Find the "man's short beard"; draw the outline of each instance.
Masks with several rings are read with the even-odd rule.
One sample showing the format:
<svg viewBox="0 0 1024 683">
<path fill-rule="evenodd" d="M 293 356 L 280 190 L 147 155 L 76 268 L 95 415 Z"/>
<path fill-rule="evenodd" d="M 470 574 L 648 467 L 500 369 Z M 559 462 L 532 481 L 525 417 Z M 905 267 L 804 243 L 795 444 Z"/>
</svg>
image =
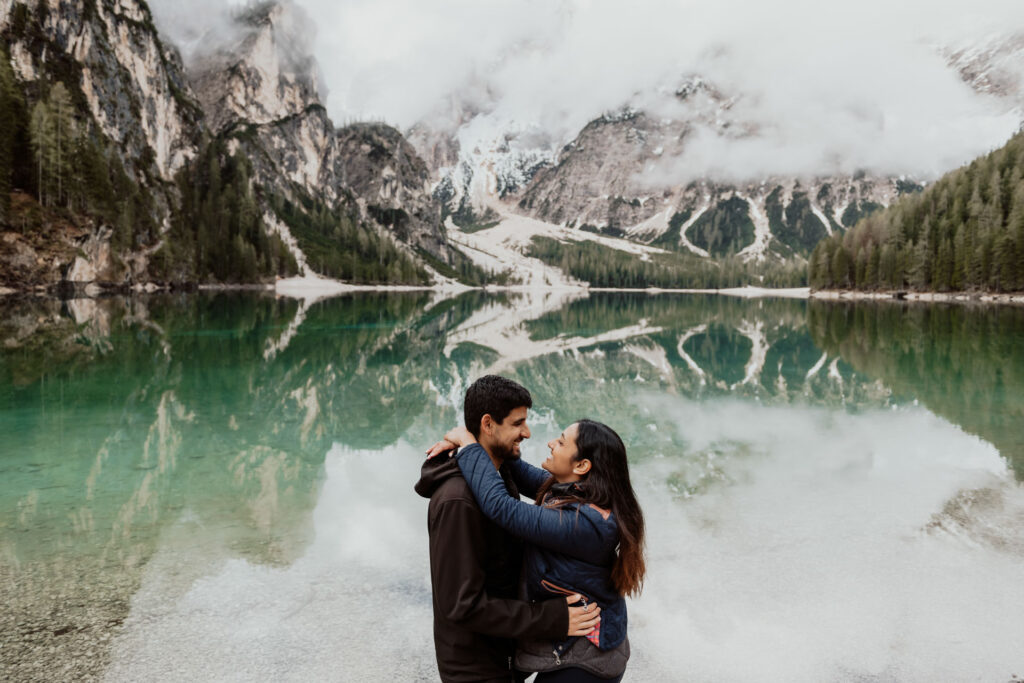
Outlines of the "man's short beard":
<svg viewBox="0 0 1024 683">
<path fill-rule="evenodd" d="M 493 455 L 503 461 L 508 460 L 515 460 L 521 458 L 521 452 L 516 452 L 514 444 L 512 447 L 507 447 L 503 445 L 495 444 L 492 448 Z"/>
</svg>

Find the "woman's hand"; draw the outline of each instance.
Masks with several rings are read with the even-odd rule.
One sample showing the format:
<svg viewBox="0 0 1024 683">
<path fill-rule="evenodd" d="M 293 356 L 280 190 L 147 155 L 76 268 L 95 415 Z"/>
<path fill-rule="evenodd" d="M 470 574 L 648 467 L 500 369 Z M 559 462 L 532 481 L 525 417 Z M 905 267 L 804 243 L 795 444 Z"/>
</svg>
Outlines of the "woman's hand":
<svg viewBox="0 0 1024 683">
<path fill-rule="evenodd" d="M 426 450 L 428 460 L 444 452 L 450 451 L 457 448 L 456 444 L 446 440 L 441 440 Z"/>
<path fill-rule="evenodd" d="M 580 600 L 581 596 L 578 594 L 567 596 L 566 600 L 569 606 L 569 636 L 585 636 L 591 633 L 600 621 L 600 616 L 601 608 L 594 603 L 589 603 L 584 606 L 573 607 L 572 604 Z"/>
<path fill-rule="evenodd" d="M 441 453 L 477 442 L 475 438 L 465 427 L 456 427 L 446 433 L 442 440 L 429 447 L 426 452 L 428 459 L 433 457 Z"/>
<path fill-rule="evenodd" d="M 456 427 L 449 431 L 444 436 L 444 440 L 445 440 L 459 447 L 462 447 L 470 444 L 477 443 L 476 438 L 469 431 L 466 427 Z"/>
</svg>

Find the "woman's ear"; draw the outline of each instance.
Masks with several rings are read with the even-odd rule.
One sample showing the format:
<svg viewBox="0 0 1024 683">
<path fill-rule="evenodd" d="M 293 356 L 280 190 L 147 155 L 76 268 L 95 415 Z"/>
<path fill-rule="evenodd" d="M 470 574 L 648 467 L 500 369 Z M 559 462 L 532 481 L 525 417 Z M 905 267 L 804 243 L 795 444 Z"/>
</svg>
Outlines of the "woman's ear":
<svg viewBox="0 0 1024 683">
<path fill-rule="evenodd" d="M 575 463 L 573 469 L 573 473 L 582 476 L 588 473 L 591 468 L 591 461 L 588 459 L 581 459 Z"/>
</svg>

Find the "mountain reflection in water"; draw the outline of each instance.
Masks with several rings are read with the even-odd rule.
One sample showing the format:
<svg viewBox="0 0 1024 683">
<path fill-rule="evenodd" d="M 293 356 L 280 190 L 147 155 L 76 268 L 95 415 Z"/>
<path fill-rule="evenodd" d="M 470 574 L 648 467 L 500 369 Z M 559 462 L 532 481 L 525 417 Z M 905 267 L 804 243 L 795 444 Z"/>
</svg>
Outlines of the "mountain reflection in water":
<svg viewBox="0 0 1024 683">
<path fill-rule="evenodd" d="M 414 651 L 395 656 L 428 679 L 432 676 L 422 503 L 411 493 L 420 448 L 461 419 L 461 396 L 472 379 L 489 371 L 510 375 L 532 390 L 534 437 L 526 453 L 534 462 L 543 457 L 543 441 L 580 416 L 589 416 L 615 426 L 628 444 L 652 524 L 652 591 L 673 600 L 692 597 L 666 591 L 654 577 L 691 562 L 655 545 L 678 543 L 659 518 L 694 513 L 769 475 L 762 468 L 786 450 L 778 424 L 792 424 L 794 443 L 819 451 L 835 433 L 854 444 L 862 422 L 898 431 L 935 421 L 914 402 L 994 446 L 1018 478 L 1024 476 L 1024 356 L 1013 351 L 1024 333 L 1024 310 L 890 304 L 855 305 L 706 296 L 552 292 L 534 294 L 469 294 L 440 300 L 430 293 L 359 294 L 306 303 L 253 293 L 167 295 L 122 300 L 0 300 L 0 591 L 7 607 L 0 618 L 0 660 L 15 679 L 45 675 L 39 650 L 52 647 L 77 675 L 153 676 L 143 663 L 161 660 L 144 642 L 173 642 L 175 617 L 195 630 L 195 614 L 177 613 L 196 591 L 215 589 L 261 610 L 269 592 L 282 591 L 285 614 L 302 614 L 310 629 L 328 618 L 301 586 L 330 584 L 369 561 L 372 575 L 355 573 L 373 591 L 373 575 L 414 604 L 405 619 L 427 630 L 413 640 Z M 920 530 L 970 534 L 980 528 L 970 509 L 997 525 L 1015 514 L 1018 492 L 969 476 L 970 482 L 934 487 Z M 637 665 L 654 675 L 665 663 L 642 652 L 662 615 L 638 600 Z M 323 602 L 348 611 L 351 624 L 371 623 L 375 602 L 342 590 Z M 983 444 L 963 446 L 965 467 L 999 476 Z M 1015 552 L 1022 532 L 1011 525 L 986 544 Z M 314 676 L 322 671 L 311 660 L 332 664 L 328 653 L 310 653 L 304 672 Z M 232 577 L 253 591 L 240 597 L 215 577 Z M 773 467 L 799 477 L 799 460 L 786 459 Z M 938 456 L 936 468 L 955 467 L 956 453 Z M 849 464 L 861 457 L 852 447 L 835 449 Z M 886 447 L 884 435 L 862 446 L 873 453 Z M 244 651 L 222 671 L 247 665 Z M 251 674 L 274 676 L 272 660 Z M 743 563 L 743 540 L 728 549 Z M 251 574 L 247 567 L 264 567 L 273 574 Z M 265 628 L 282 615 L 267 612 Z"/>
</svg>

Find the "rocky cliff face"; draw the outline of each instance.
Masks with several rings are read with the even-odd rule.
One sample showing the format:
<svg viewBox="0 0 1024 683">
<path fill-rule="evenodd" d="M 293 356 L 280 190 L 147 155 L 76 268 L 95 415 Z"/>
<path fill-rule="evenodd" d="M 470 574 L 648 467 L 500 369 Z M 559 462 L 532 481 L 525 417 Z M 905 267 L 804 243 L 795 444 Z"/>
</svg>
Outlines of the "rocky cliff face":
<svg viewBox="0 0 1024 683">
<path fill-rule="evenodd" d="M 438 206 L 426 184 L 426 167 L 398 132 L 382 126 L 354 127 L 340 138 L 322 104 L 317 64 L 309 53 L 305 15 L 289 2 L 251 5 L 235 16 L 235 30 L 226 42 L 209 41 L 185 66 L 177 50 L 162 42 L 143 0 L 10 0 L 0 3 L 0 33 L 5 41 L 15 82 L 26 132 L 33 108 L 46 100 L 59 81 L 70 93 L 75 142 L 89 153 L 76 156 L 62 178 L 63 190 L 42 189 L 43 180 L 17 183 L 10 203 L 23 215 L 34 214 L 37 226 L 4 232 L 0 241 L 0 285 L 51 287 L 61 282 L 140 285 L 152 280 L 222 279 L 201 255 L 210 252 L 210 239 L 230 242 L 241 234 L 235 220 L 229 227 L 200 212 L 200 205 L 229 207 L 244 192 L 209 181 L 211 160 L 226 174 L 237 167 L 264 216 L 235 249 L 240 258 L 253 246 L 258 279 L 271 279 L 280 248 L 252 231 L 277 233 L 305 270 L 302 245 L 275 216 L 273 208 L 285 200 L 294 211 L 310 211 L 305 228 L 326 212 L 366 235 L 378 232 L 390 257 L 402 260 L 402 278 L 411 273 L 410 256 L 419 248 L 446 262 L 450 257 Z M 317 247 L 320 264 L 346 256 L 353 243 L 324 234 Z M 69 193 L 66 180 L 74 175 L 82 187 L 101 189 Z M 15 227 L 6 209 L 0 213 L 1 225 Z M 195 195 L 185 207 L 181 197 Z"/>
<path fill-rule="evenodd" d="M 672 164 L 683 152 L 692 128 L 709 117 L 712 123 L 724 120 L 719 116 L 678 120 L 656 118 L 643 112 L 627 111 L 601 117 L 588 124 L 575 139 L 563 148 L 556 164 L 540 171 L 522 194 L 518 208 L 547 222 L 589 228 L 670 248 L 686 249 L 702 256 L 722 256 L 734 253 L 760 258 L 770 253 L 784 257 L 805 256 L 822 237 L 850 226 L 862 216 L 889 203 L 902 192 L 918 190 L 921 185 L 906 180 L 865 176 L 812 178 L 770 177 L 746 183 L 702 181 L 674 182 L 672 174 L 681 171 Z M 734 127 L 719 123 L 731 135 L 737 135 Z"/>
<path fill-rule="evenodd" d="M 108 246 L 113 227 L 93 220 L 57 222 L 46 240 L 19 239 L 9 232 L 5 240 L 20 255 L 19 262 L 34 263 L 24 274 L 27 283 L 45 285 L 64 279 L 89 277 L 116 283 L 129 283 L 145 278 L 149 254 L 158 246 L 161 232 L 165 232 L 178 197 L 171 180 L 196 153 L 203 112 L 188 92 L 179 55 L 160 41 L 146 4 L 132 0 L 78 2 L 63 0 L 31 0 L 0 3 L 0 27 L 18 84 L 34 98 L 42 98 L 58 81 L 68 89 L 75 111 L 73 118 L 81 140 L 90 140 L 108 156 L 107 165 L 122 166 L 126 174 L 125 186 L 146 197 L 143 214 L 134 212 L 126 229 L 133 236 L 131 248 L 113 259 Z"/>
<path fill-rule="evenodd" d="M 211 131 L 215 135 L 232 134 L 246 149 L 254 163 L 261 184 L 277 191 L 286 191 L 291 183 L 318 198 L 332 202 L 338 199 L 334 179 L 333 127 L 321 104 L 316 63 L 309 55 L 298 54 L 290 47 L 301 43 L 301 36 L 296 35 L 304 23 L 303 14 L 290 5 L 269 4 L 250 7 L 236 17 L 237 30 L 230 43 L 209 45 L 192 59 L 189 69 L 189 80 L 201 104 Z"/>
<path fill-rule="evenodd" d="M 267 191 L 296 200 L 304 194 L 333 209 L 358 211 L 361 220 L 376 223 L 400 241 L 425 250 L 445 261 L 449 259 L 438 206 L 428 190 L 426 165 L 398 131 L 383 125 L 355 125 L 337 132 L 321 101 L 318 66 L 305 48 L 310 29 L 301 10 L 290 3 L 271 3 L 250 7 L 236 17 L 238 33 L 229 44 L 211 46 L 195 57 L 188 74 L 213 133 L 230 137 L 235 150 L 241 150 L 253 163 L 258 181 Z"/>
<path fill-rule="evenodd" d="M 440 224 L 440 206 L 430 193 L 429 168 L 398 130 L 384 124 L 358 123 L 339 129 L 336 134 L 335 172 L 341 187 L 350 189 L 370 216 L 379 223 L 390 228 L 399 239 L 424 249 L 435 255 L 446 255 L 448 246 L 444 235 L 438 228 Z"/>
<path fill-rule="evenodd" d="M 196 102 L 187 93 L 181 61 L 176 51 L 160 43 L 147 6 L 133 0 L 85 2 L 32 0 L 0 4 L 0 28 L 4 33 L 17 77 L 28 85 L 61 80 L 86 104 L 93 121 L 105 137 L 117 143 L 122 162 L 141 184 L 151 177 L 167 181 L 195 154 L 201 114 Z"/>
<path fill-rule="evenodd" d="M 146 3 L 127 0 L 86 2 L 30 0 L 19 8 L 20 3 L 9 3 L 3 21 L 4 28 L 16 28 L 11 24 L 27 12 L 40 17 L 40 33 L 19 34 L 13 30 L 10 48 L 14 65 L 21 79 L 28 82 L 41 78 L 67 76 L 67 85 L 80 91 L 96 124 L 105 136 L 118 144 L 122 160 L 140 182 L 146 182 L 147 173 L 167 182 L 195 153 L 201 113 L 186 90 L 182 65 L 178 52 L 160 42 Z"/>
</svg>

